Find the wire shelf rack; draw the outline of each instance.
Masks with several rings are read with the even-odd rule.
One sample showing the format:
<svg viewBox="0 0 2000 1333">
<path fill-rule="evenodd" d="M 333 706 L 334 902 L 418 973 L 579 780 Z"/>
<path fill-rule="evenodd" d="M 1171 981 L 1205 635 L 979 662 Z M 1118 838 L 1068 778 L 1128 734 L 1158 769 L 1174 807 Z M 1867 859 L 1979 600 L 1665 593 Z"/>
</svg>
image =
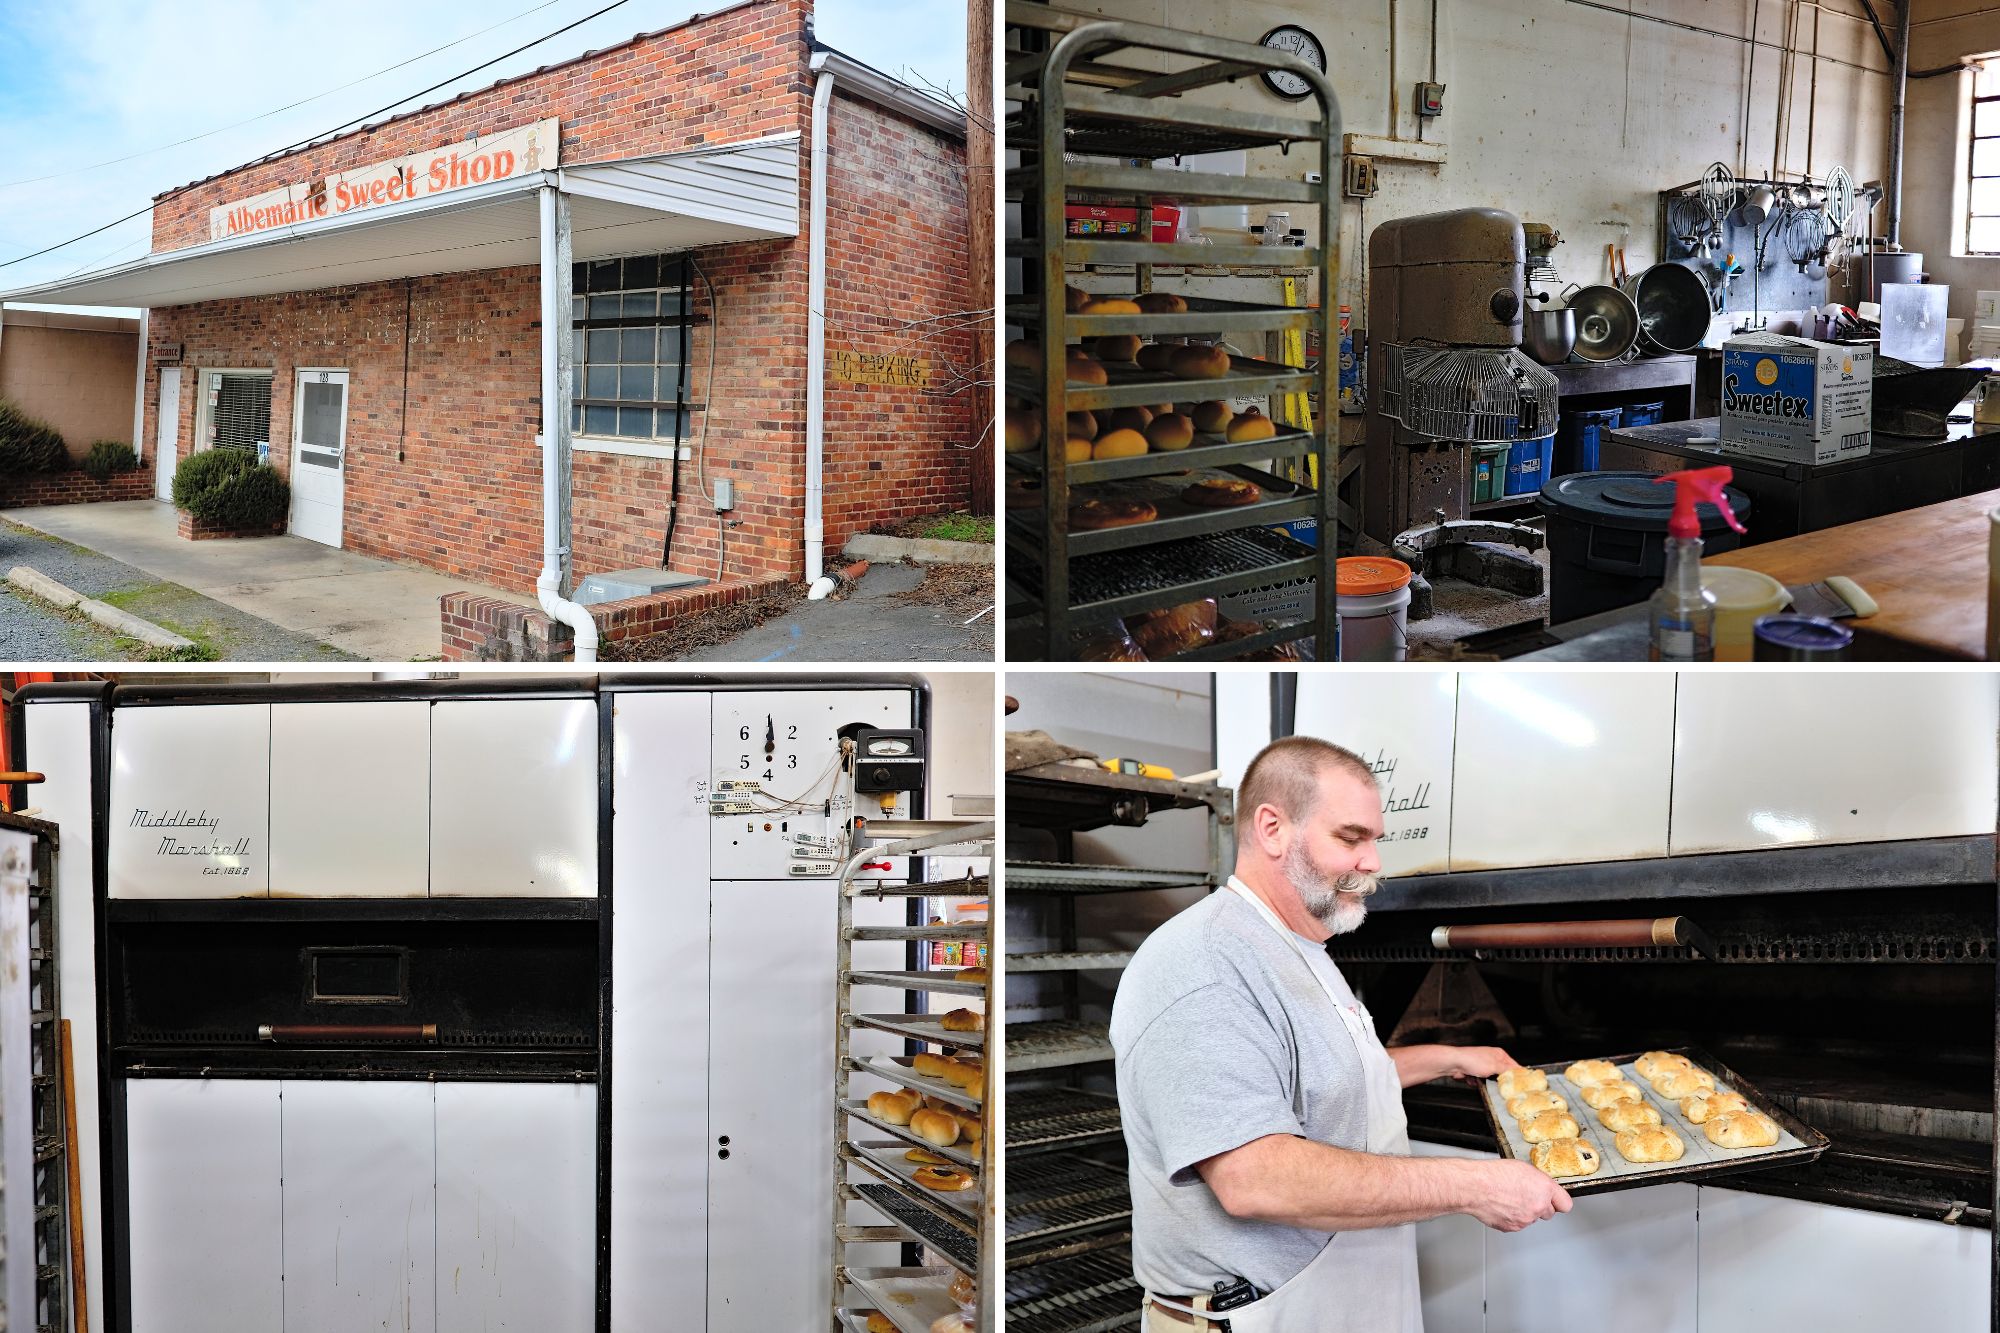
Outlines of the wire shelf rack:
<svg viewBox="0 0 2000 1333">
<path fill-rule="evenodd" d="M 1007 1272 L 1007 1333 L 1093 1333 L 1139 1326 L 1144 1292 L 1133 1277 L 1129 1245 L 1026 1265 Z"/>
</svg>

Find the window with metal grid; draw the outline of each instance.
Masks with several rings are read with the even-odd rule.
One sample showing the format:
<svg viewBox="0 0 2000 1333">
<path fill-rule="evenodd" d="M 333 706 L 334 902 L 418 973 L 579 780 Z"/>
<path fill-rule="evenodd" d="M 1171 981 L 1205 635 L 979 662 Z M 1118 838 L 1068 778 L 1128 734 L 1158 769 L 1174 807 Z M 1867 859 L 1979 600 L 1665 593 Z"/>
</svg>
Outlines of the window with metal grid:
<svg viewBox="0 0 2000 1333">
<path fill-rule="evenodd" d="M 701 406 L 688 401 L 689 328 L 693 325 L 687 256 L 652 255 L 576 263 L 573 269 L 573 430 L 587 436 L 678 443 L 687 435 L 690 415 Z"/>
<path fill-rule="evenodd" d="M 224 374 L 216 376 L 216 392 L 209 414 L 211 447 L 243 450 L 255 455 L 260 444 L 269 445 L 272 384 L 271 375 Z"/>
<path fill-rule="evenodd" d="M 2000 59 L 1980 62 L 1975 73 L 1970 122 L 1968 205 L 1966 224 L 1966 251 L 1973 255 L 2000 255 Z"/>
</svg>

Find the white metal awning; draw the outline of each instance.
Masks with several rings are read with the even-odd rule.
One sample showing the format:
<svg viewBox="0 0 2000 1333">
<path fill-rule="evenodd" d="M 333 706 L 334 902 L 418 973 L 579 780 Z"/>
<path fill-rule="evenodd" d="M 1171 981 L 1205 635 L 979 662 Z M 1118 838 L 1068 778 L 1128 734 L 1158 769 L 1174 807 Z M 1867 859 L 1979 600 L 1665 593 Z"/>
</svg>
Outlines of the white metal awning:
<svg viewBox="0 0 2000 1333">
<path fill-rule="evenodd" d="M 791 134 L 743 143 L 541 172 L 284 228 L 152 255 L 118 266 L 0 295 L 0 300 L 154 308 L 466 271 L 537 265 L 540 259 L 537 190 L 554 184 L 570 195 L 575 261 L 697 248 L 799 234 L 799 135 Z"/>
</svg>

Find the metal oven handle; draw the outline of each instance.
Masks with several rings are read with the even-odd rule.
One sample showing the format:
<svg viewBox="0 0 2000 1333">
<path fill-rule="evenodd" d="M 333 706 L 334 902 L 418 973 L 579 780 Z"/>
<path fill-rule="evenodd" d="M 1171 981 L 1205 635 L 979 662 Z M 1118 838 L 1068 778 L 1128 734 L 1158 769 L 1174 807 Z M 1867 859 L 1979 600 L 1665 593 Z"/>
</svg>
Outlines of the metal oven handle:
<svg viewBox="0 0 2000 1333">
<path fill-rule="evenodd" d="M 259 1025 L 258 1033 L 259 1040 L 276 1043 L 303 1043 L 353 1040 L 375 1042 L 436 1043 L 437 1037 L 437 1024 L 291 1024 L 287 1025 Z"/>
</svg>

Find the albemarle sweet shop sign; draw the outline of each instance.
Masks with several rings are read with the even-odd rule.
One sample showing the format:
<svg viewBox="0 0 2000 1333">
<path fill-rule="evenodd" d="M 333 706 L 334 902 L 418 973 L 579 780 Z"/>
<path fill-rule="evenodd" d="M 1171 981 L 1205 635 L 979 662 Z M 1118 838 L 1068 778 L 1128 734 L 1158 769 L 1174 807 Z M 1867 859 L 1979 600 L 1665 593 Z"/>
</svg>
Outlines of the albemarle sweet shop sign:
<svg viewBox="0 0 2000 1333">
<path fill-rule="evenodd" d="M 318 180 L 289 185 L 211 209 L 211 240 L 222 240 L 447 192 L 557 167 L 559 147 L 559 120 L 551 118 L 453 144 L 337 173 Z"/>
</svg>

